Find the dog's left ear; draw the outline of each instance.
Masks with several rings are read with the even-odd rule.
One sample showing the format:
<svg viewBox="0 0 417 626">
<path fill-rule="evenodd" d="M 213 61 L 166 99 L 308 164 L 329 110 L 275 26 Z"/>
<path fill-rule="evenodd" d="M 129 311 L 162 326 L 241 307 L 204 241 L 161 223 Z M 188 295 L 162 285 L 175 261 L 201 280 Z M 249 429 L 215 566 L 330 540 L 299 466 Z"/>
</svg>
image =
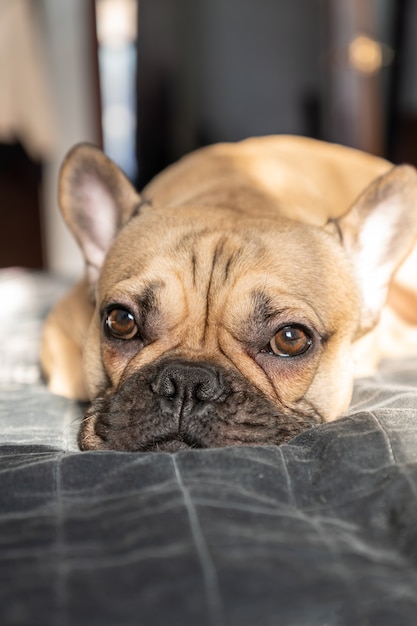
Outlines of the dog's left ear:
<svg viewBox="0 0 417 626">
<path fill-rule="evenodd" d="M 366 331 L 372 328 L 378 320 L 382 308 L 387 298 L 389 284 L 396 271 L 411 250 L 417 238 L 417 172 L 412 166 L 402 165 L 393 168 L 386 174 L 377 179 L 366 189 L 348 212 L 337 221 L 343 244 L 353 264 L 355 273 L 359 284 L 363 302 L 362 331 Z"/>
<path fill-rule="evenodd" d="M 79 245 L 85 258 L 87 274 L 90 286 L 94 286 L 98 278 L 105 255 L 120 229 L 130 218 L 140 202 L 140 197 L 128 179 L 118 167 L 96 147 L 88 144 L 78 144 L 68 154 L 61 169 L 59 188 L 59 202 L 63 216 Z"/>
</svg>

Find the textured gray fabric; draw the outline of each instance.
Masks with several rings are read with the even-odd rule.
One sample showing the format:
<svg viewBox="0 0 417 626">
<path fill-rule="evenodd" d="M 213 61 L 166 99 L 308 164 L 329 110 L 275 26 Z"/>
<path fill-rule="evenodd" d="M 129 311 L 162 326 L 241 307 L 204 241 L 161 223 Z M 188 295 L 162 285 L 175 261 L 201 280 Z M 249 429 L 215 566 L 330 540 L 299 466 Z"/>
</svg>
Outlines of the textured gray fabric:
<svg viewBox="0 0 417 626">
<path fill-rule="evenodd" d="M 280 447 L 249 447 L 183 452 L 175 454 L 79 453 L 75 438 L 82 407 L 46 392 L 37 365 L 39 333 L 45 312 L 66 286 L 51 277 L 14 270 L 0 273 L 1 318 L 0 409 L 0 625 L 39 626 L 168 626 L 366 626 L 412 626 L 417 620 L 417 359 L 385 362 L 376 377 L 358 382 L 349 414 L 334 424 L 317 426 Z"/>
</svg>

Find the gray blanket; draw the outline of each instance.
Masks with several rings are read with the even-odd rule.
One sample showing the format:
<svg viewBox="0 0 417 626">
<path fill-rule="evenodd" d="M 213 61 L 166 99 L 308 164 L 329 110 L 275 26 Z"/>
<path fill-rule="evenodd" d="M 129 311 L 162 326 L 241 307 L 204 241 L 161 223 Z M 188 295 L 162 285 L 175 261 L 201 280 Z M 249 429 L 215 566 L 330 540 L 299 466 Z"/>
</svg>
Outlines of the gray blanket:
<svg viewBox="0 0 417 626">
<path fill-rule="evenodd" d="M 0 272 L 0 333 L 2 349 L 0 363 L 0 624 L 40 626 L 366 626 L 412 626 L 417 623 L 417 359 L 385 362 L 376 377 L 358 382 L 349 414 L 335 423 L 316 427 L 280 447 L 249 447 L 191 451 L 174 454 L 97 452 L 79 453 L 75 442 L 82 406 L 48 393 L 40 377 L 37 358 L 40 327 L 47 310 L 66 285 L 52 277 L 15 270 Z"/>
</svg>

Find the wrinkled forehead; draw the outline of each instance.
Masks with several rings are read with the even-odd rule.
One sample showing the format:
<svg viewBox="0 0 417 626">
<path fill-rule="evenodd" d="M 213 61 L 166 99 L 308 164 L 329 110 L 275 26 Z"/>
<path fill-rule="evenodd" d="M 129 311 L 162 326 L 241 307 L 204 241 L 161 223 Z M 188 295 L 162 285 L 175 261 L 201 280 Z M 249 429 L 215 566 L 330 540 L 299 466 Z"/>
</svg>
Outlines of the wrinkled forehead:
<svg viewBox="0 0 417 626">
<path fill-rule="evenodd" d="M 238 211 L 219 207 L 199 207 L 176 207 L 172 209 L 150 211 L 131 220 L 120 232 L 109 252 L 106 264 L 115 272 L 121 261 L 124 266 L 135 270 L 152 260 L 156 260 L 164 256 L 169 257 L 172 261 L 176 259 L 182 263 L 195 256 L 210 261 L 210 255 L 215 255 L 215 261 L 222 260 L 226 254 L 239 252 L 249 262 L 255 258 L 263 258 L 266 254 L 279 255 L 281 251 L 295 258 L 301 254 L 315 254 L 317 241 L 327 235 L 318 227 L 309 225 L 282 217 L 278 212 L 269 217 L 258 218 Z"/>
<path fill-rule="evenodd" d="M 252 307 L 254 299 L 273 308 L 279 307 L 280 303 L 299 302 L 325 316 L 345 315 L 346 301 L 356 297 L 349 263 L 338 241 L 319 228 L 286 220 L 251 220 L 227 219 L 213 225 L 209 221 L 177 220 L 168 218 L 163 225 L 156 220 L 145 229 L 139 219 L 135 228 L 129 228 L 121 233 L 109 253 L 104 266 L 100 286 L 100 297 L 117 299 L 128 294 L 148 306 L 176 307 L 176 298 L 185 297 L 193 302 L 215 300 L 219 306 L 231 298 L 235 307 L 248 310 Z"/>
</svg>

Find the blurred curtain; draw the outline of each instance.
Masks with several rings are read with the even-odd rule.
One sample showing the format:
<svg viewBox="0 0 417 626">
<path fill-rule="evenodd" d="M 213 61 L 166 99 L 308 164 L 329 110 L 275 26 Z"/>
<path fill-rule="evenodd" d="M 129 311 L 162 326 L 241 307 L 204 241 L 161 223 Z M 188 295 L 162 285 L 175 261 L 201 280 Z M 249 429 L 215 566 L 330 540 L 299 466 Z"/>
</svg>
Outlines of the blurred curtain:
<svg viewBox="0 0 417 626">
<path fill-rule="evenodd" d="M 0 0 L 0 142 L 10 142 L 19 141 L 32 157 L 41 158 L 49 156 L 54 148 L 57 130 L 53 103 L 51 95 L 52 91 L 48 83 L 48 72 L 42 46 L 42 31 L 39 12 L 40 3 L 30 0 Z"/>
</svg>

